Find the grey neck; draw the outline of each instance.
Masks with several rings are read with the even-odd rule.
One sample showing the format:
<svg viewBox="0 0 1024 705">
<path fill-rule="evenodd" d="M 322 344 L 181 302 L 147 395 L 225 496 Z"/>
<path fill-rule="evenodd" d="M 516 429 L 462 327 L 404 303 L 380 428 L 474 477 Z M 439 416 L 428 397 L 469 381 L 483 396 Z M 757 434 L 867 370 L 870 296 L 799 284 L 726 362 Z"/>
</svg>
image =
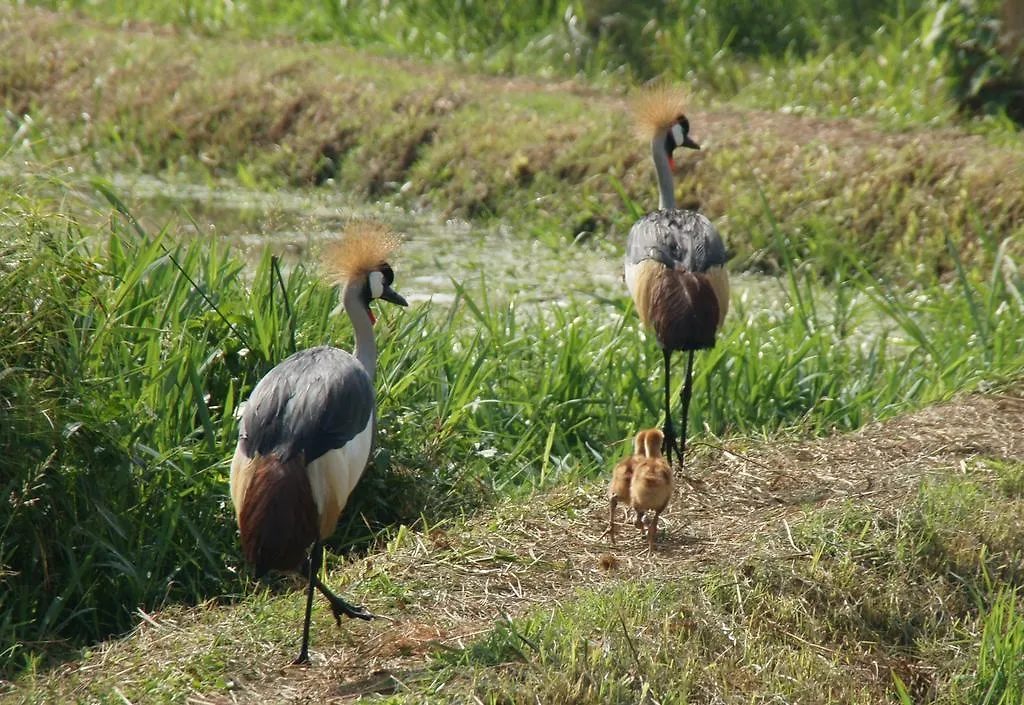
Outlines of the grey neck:
<svg viewBox="0 0 1024 705">
<path fill-rule="evenodd" d="M 656 172 L 659 191 L 659 209 L 676 209 L 676 204 L 674 192 L 674 181 L 669 162 L 669 158 L 664 146 L 666 135 L 661 131 L 652 141 L 652 154 Z"/>
<path fill-rule="evenodd" d="M 361 287 L 346 285 L 342 294 L 344 307 L 353 325 L 355 341 L 355 348 L 354 355 L 364 368 L 372 381 L 374 380 L 377 360 L 377 348 L 372 324 L 366 307 L 361 299 Z"/>
</svg>

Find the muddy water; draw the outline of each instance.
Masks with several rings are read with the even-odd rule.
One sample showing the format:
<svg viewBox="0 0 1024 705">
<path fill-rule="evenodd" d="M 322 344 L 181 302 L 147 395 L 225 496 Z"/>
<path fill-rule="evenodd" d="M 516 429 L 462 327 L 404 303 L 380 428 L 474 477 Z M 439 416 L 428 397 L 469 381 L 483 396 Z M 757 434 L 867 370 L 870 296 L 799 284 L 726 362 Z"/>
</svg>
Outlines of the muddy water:
<svg viewBox="0 0 1024 705">
<path fill-rule="evenodd" d="M 255 261 L 268 247 L 288 265 L 308 260 L 350 219 L 373 217 L 383 220 L 407 235 L 400 254 L 393 263 L 401 281 L 401 291 L 411 301 L 431 300 L 441 303 L 454 299 L 457 283 L 475 295 L 484 292 L 491 298 L 514 294 L 520 303 L 557 302 L 571 298 L 616 299 L 624 294 L 621 248 L 608 243 L 573 244 L 556 236 L 546 242 L 504 225 L 482 227 L 459 220 L 444 220 L 433 214 L 356 203 L 328 190 L 263 192 L 232 187 L 212 187 L 201 185 L 174 185 L 148 176 L 116 179 L 115 184 L 140 220 L 155 232 L 170 222 L 177 225 L 171 229 L 179 238 L 218 238 Z M 733 276 L 734 301 L 745 304 L 748 311 L 769 309 L 779 311 L 785 306 L 785 297 L 775 279 L 748 275 Z"/>
</svg>

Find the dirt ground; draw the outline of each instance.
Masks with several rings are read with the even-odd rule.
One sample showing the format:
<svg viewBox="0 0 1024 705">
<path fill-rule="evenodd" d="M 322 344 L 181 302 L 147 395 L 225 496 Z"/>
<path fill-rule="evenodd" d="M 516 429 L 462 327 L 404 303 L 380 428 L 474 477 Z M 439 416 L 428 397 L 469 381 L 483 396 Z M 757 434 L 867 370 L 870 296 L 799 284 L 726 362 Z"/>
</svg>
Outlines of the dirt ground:
<svg viewBox="0 0 1024 705">
<path fill-rule="evenodd" d="M 854 433 L 787 445 L 751 445 L 740 452 L 734 445 L 695 447 L 692 462 L 663 521 L 655 555 L 646 555 L 643 538 L 630 525 L 620 525 L 618 546 L 611 548 L 605 535 L 608 515 L 605 483 L 543 494 L 529 503 L 500 505 L 458 532 L 442 528 L 408 533 L 379 553 L 352 563 L 331 577 L 332 583 L 357 582 L 385 574 L 391 582 L 407 586 L 401 611 L 367 602 L 381 617 L 371 622 L 345 622 L 338 631 L 321 604 L 314 611 L 313 668 L 288 667 L 278 654 L 263 660 L 263 665 L 246 664 L 248 677 L 227 675 L 225 691 L 192 695 L 190 703 L 320 702 L 345 703 L 367 694 L 395 692 L 405 679 L 423 669 L 431 652 L 462 647 L 493 628 L 496 621 L 556 605 L 579 590 L 626 581 L 683 577 L 719 564 L 737 564 L 748 558 L 791 560 L 809 555 L 793 539 L 790 526 L 814 510 L 845 503 L 881 510 L 905 505 L 914 498 L 921 483 L 962 473 L 973 459 L 1024 462 L 1024 383 L 1018 382 L 997 392 L 966 395 L 910 415 L 872 424 Z M 127 640 L 110 643 L 88 668 L 115 671 L 120 660 L 130 664 L 132 651 L 155 655 L 174 647 L 179 635 L 198 628 L 187 613 L 166 617 L 153 615 Z M 64 676 L 81 667 L 69 664 Z"/>
</svg>

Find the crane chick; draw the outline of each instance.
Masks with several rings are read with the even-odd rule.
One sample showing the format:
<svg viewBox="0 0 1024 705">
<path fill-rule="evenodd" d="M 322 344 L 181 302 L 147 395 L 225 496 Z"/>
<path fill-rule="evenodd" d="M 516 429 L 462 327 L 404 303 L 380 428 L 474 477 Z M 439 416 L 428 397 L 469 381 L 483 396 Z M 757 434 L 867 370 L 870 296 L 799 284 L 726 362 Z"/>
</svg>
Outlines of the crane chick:
<svg viewBox="0 0 1024 705">
<path fill-rule="evenodd" d="M 634 451 L 632 455 L 620 461 L 613 469 L 612 479 L 609 491 L 610 504 L 609 519 L 609 532 L 611 545 L 615 545 L 615 513 L 619 502 L 625 503 L 627 507 L 631 506 L 630 491 L 635 465 L 644 459 L 645 447 L 644 442 L 646 431 L 640 431 L 634 438 Z M 637 517 L 637 528 L 641 526 Z"/>
<path fill-rule="evenodd" d="M 351 224 L 339 240 L 325 251 L 324 268 L 334 284 L 341 286 L 341 304 L 351 320 L 355 339 L 354 353 L 325 345 L 296 352 L 271 369 L 254 388 L 241 414 L 238 443 L 231 466 L 230 491 L 240 531 L 241 546 L 248 561 L 254 565 L 257 579 L 269 570 L 301 570 L 309 575 L 301 648 L 296 664 L 308 664 L 309 633 L 314 587 L 329 601 L 335 619 L 340 625 L 341 617 L 371 619 L 374 615 L 334 594 L 317 576 L 322 564 L 323 541 L 333 533 L 340 515 L 368 462 L 375 428 L 375 378 L 377 350 L 373 327 L 375 317 L 369 305 L 376 299 L 406 307 L 406 300 L 392 288 L 394 273 L 386 259 L 399 243 L 398 236 L 382 224 L 368 222 Z"/>
<path fill-rule="evenodd" d="M 646 527 L 649 551 L 653 552 L 659 516 L 666 508 L 673 494 L 675 483 L 673 471 L 661 452 L 664 436 L 662 431 L 656 428 L 646 431 L 644 436 L 645 456 L 641 461 L 635 464 L 630 490 L 630 504 L 637 514 L 637 521 Z"/>
<path fill-rule="evenodd" d="M 646 529 L 649 550 L 652 551 L 659 516 L 667 506 L 674 490 L 674 475 L 661 450 L 665 434 L 660 430 L 655 428 L 639 431 L 634 440 L 634 453 L 620 462 L 615 466 L 609 492 L 610 501 L 609 530 L 611 544 L 615 543 L 615 512 L 619 502 L 626 503 L 635 513 L 634 524 L 639 528 Z"/>
</svg>

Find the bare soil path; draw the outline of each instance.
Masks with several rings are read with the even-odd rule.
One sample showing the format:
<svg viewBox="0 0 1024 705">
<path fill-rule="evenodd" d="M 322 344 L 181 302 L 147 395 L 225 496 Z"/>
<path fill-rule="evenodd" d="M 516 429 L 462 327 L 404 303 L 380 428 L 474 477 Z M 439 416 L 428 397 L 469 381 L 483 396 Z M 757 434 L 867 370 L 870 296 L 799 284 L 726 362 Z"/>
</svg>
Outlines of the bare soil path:
<svg viewBox="0 0 1024 705">
<path fill-rule="evenodd" d="M 329 581 L 357 594 L 380 618 L 372 622 L 346 622 L 335 628 L 324 608 L 314 611 L 313 668 L 287 667 L 291 644 L 298 637 L 300 601 L 298 590 L 272 599 L 294 601 L 295 608 L 282 623 L 261 624 L 263 605 L 244 601 L 229 607 L 176 608 L 146 617 L 133 635 L 104 645 L 82 662 L 67 665 L 49 674 L 56 691 L 73 696 L 95 691 L 97 678 L 113 687 L 139 679 L 140 657 L 153 662 L 180 660 L 186 650 L 222 652 L 225 686 L 214 692 L 193 692 L 189 703 L 347 703 L 365 694 L 395 692 L 407 678 L 423 672 L 432 652 L 461 648 L 492 629 L 496 621 L 555 606 L 583 589 L 599 589 L 629 581 L 683 579 L 714 566 L 739 564 L 746 559 L 789 561 L 806 558 L 805 548 L 794 542 L 790 527 L 812 512 L 848 502 L 881 512 L 908 504 L 923 483 L 960 474 L 975 459 L 1024 462 L 1024 384 L 1019 382 L 998 392 L 966 395 L 910 415 L 870 425 L 857 432 L 781 446 L 754 444 L 740 451 L 735 443 L 700 449 L 663 522 L 656 556 L 646 556 L 642 537 L 627 524 L 620 533 L 620 543 L 614 550 L 603 535 L 607 522 L 606 486 L 596 484 L 539 495 L 526 504 L 504 503 L 458 527 L 436 527 L 423 532 L 402 531 L 383 550 L 332 573 Z"/>
</svg>

